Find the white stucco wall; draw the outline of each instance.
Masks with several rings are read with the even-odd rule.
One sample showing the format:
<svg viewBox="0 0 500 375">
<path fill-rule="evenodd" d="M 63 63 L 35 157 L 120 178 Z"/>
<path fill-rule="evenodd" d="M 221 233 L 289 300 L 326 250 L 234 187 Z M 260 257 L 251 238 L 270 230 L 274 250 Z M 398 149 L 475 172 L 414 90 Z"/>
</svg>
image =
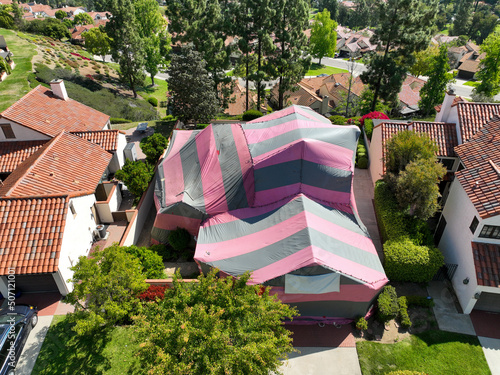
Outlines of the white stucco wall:
<svg viewBox="0 0 500 375">
<path fill-rule="evenodd" d="M 465 312 L 470 303 L 474 302 L 473 297 L 477 287 L 477 283 L 471 244 L 475 236 L 471 232 L 469 227 L 475 215 L 480 221 L 479 215 L 459 181 L 456 179 L 451 183 L 450 192 L 446 204 L 443 210 L 443 216 L 445 217 L 447 224 L 440 241 L 439 246 L 445 257 L 445 262 L 451 264 L 457 264 L 458 267 L 452 280 L 452 283 L 462 308 Z M 480 230 L 481 223 L 475 231 L 476 237 Z M 462 281 L 469 277 L 469 283 L 465 285 Z"/>
<path fill-rule="evenodd" d="M 52 138 L 27 127 L 23 126 L 11 121 L 4 118 L 0 117 L 0 124 L 10 124 L 15 136 L 15 138 L 6 139 L 4 135 L 3 131 L 0 130 L 0 141 L 18 141 L 39 140 L 48 140 Z"/>
<path fill-rule="evenodd" d="M 368 146 L 369 162 L 369 169 L 372 181 L 374 183 L 382 177 L 383 171 L 383 164 L 382 157 L 383 159 L 382 148 L 382 126 L 377 126 L 373 129 L 371 141 Z"/>
<path fill-rule="evenodd" d="M 92 242 L 92 231 L 96 228 L 96 223 L 93 217 L 91 209 L 95 202 L 94 194 L 70 199 L 70 203 L 72 202 L 76 213 L 75 217 L 72 213 L 69 207 L 68 208 L 59 261 L 59 272 L 62 278 L 68 287 L 68 291 L 72 291 L 72 285 L 66 282 L 72 277 L 72 273 L 69 268 L 76 264 L 79 257 L 88 255 Z"/>
<path fill-rule="evenodd" d="M 118 137 L 116 154 L 118 159 L 119 164 L 119 168 L 120 168 L 124 165 L 125 161 L 124 153 L 123 151 L 127 144 L 126 135 L 121 133 L 119 133 Z"/>
<path fill-rule="evenodd" d="M 106 190 L 108 197 L 107 201 L 103 202 L 96 202 L 96 207 L 99 217 L 100 221 L 103 223 L 110 223 L 115 222 L 113 218 L 112 213 L 118 211 L 122 201 L 121 191 L 117 184 L 107 183 L 108 184 L 103 184 Z"/>
</svg>

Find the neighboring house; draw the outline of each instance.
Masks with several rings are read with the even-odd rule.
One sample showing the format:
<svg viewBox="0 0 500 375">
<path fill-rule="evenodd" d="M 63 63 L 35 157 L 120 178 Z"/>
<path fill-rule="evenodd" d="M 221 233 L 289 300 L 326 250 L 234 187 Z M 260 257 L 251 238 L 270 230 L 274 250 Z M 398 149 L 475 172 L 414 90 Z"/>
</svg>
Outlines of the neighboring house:
<svg viewBox="0 0 500 375">
<path fill-rule="evenodd" d="M 242 115 L 246 110 L 246 89 L 237 82 L 239 81 L 233 81 L 234 85 L 233 88 L 233 92 L 230 97 L 230 101 L 228 104 L 228 108 L 223 112 L 232 116 Z M 257 100 L 257 95 L 250 90 L 249 93 L 249 110 L 255 107 Z"/>
<path fill-rule="evenodd" d="M 337 39 L 336 50 L 339 52 L 340 56 L 349 57 L 357 57 L 368 52 L 372 52 L 376 50 L 376 45 L 372 45 L 370 42 L 370 39 L 374 34 L 372 30 L 368 29 L 364 29 L 356 32 L 341 26 L 337 26 Z"/>
<path fill-rule="evenodd" d="M 474 309 L 500 312 L 500 121 L 500 117 L 495 116 L 485 124 L 464 144 L 458 146 L 454 149 L 460 159 L 461 167 L 455 175 L 446 204 L 442 213 L 435 236 L 436 241 L 444 254 L 446 263 L 458 265 L 456 271 L 452 279 L 452 283 L 464 313 L 468 314 Z"/>
<path fill-rule="evenodd" d="M 72 285 L 67 281 L 73 276 L 69 268 L 77 262 L 79 257 L 88 255 L 94 236 L 96 225 L 100 222 L 96 206 L 97 199 L 95 194 L 112 157 L 109 153 L 99 146 L 77 136 L 65 132 L 61 132 L 42 146 L 15 169 L 0 187 L 0 207 L 2 222 L 0 229 L 0 291 L 7 296 L 7 275 L 16 274 L 16 288 L 26 292 L 59 291 L 63 296 L 71 291 Z M 115 204 L 119 198 L 115 197 L 109 205 Z"/>
<path fill-rule="evenodd" d="M 329 103 L 329 98 L 327 97 L 322 98 L 306 84 L 304 84 L 303 80 L 297 84 L 296 90 L 292 91 L 291 90 L 284 92 L 285 106 L 294 105 L 306 106 L 321 114 L 325 115 L 333 110 Z M 278 106 L 279 90 L 279 85 L 277 84 L 271 89 L 270 103 L 276 107 Z"/>
<path fill-rule="evenodd" d="M 450 43 L 460 38 L 457 36 L 451 36 L 442 34 L 438 34 L 431 38 L 431 43 L 435 45 L 438 45 Z"/>
<path fill-rule="evenodd" d="M 106 12 L 87 12 L 88 15 L 95 21 L 103 20 L 107 20 L 108 18 L 108 13 Z"/>
<path fill-rule="evenodd" d="M 408 74 L 402 85 L 401 91 L 398 95 L 399 100 L 400 104 L 399 112 L 403 115 L 408 115 L 417 112 L 419 109 L 418 105 L 420 100 L 420 90 L 425 85 L 425 81 Z"/>
</svg>

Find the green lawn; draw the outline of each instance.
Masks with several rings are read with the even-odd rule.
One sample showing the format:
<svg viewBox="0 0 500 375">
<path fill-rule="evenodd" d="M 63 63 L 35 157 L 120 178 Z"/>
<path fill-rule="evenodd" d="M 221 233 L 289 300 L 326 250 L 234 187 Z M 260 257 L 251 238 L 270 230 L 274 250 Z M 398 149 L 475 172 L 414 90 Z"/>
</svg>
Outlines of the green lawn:
<svg viewBox="0 0 500 375">
<path fill-rule="evenodd" d="M 475 81 L 467 81 L 467 82 L 463 84 L 466 86 L 477 87 L 480 83 L 481 82 Z"/>
<path fill-rule="evenodd" d="M 134 355 L 139 349 L 138 343 L 134 341 L 133 330 L 129 327 L 116 327 L 108 331 L 106 330 L 100 331 L 93 335 L 78 337 L 71 329 L 71 325 L 67 320 L 66 316 L 55 316 L 49 329 L 32 373 L 34 375 L 56 374 L 61 375 L 71 375 L 75 374 L 84 375 L 93 375 L 97 374 L 112 375 L 137 374 L 139 365 L 138 361 Z"/>
<path fill-rule="evenodd" d="M 0 82 L 0 112 L 3 111 L 30 91 L 29 84 L 27 80 L 28 73 L 32 72 L 32 59 L 36 52 L 35 45 L 25 40 L 18 37 L 14 31 L 0 28 L 0 35 L 4 36 L 9 48 L 14 54 L 13 59 L 16 65 L 11 74 L 2 82 Z"/>
<path fill-rule="evenodd" d="M 383 344 L 365 341 L 356 343 L 360 363 L 363 374 L 377 375 L 396 370 L 410 370 L 424 372 L 429 375 L 452 374 L 456 375 L 483 374 L 491 374 L 477 337 L 434 330 L 430 330 L 395 344 Z"/>
<path fill-rule="evenodd" d="M 157 99 L 159 104 L 162 101 L 166 101 L 166 93 L 168 89 L 168 85 L 166 81 L 162 79 L 155 78 L 155 86 L 153 87 L 149 86 L 143 87 L 138 90 L 138 94 L 144 98 L 153 97 Z M 157 109 L 160 113 L 160 117 L 166 117 L 166 108 L 162 108 L 158 107 Z M 146 78 L 145 82 L 151 84 L 151 79 L 149 74 Z"/>
<path fill-rule="evenodd" d="M 339 73 L 344 73 L 349 71 L 342 69 L 333 67 L 325 66 L 321 66 L 318 64 L 314 63 L 312 64 L 311 65 L 310 70 L 304 75 L 309 76 L 316 76 L 322 74 L 327 74 L 329 75 Z"/>
</svg>

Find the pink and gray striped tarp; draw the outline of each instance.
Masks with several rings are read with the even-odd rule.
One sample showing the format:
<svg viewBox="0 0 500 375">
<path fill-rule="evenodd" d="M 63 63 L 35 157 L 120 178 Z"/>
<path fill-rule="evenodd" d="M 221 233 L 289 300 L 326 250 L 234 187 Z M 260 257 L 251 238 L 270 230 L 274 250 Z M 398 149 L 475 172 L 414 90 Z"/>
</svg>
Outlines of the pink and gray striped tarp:
<svg viewBox="0 0 500 375">
<path fill-rule="evenodd" d="M 248 271 L 252 274 L 251 283 L 270 285 L 281 300 L 298 307 L 303 316 L 330 318 L 353 318 L 366 313 L 379 291 L 388 280 L 367 231 L 357 215 L 352 190 L 355 151 L 360 132 L 356 126 L 336 126 L 307 107 L 293 106 L 244 124 L 212 125 L 201 131 L 175 131 L 166 156 L 160 167 L 156 182 L 155 201 L 158 212 L 152 233 L 153 240 L 165 243 L 169 231 L 182 226 L 198 237 L 195 258 L 204 271 L 214 266 L 226 274 L 236 277 Z"/>
</svg>

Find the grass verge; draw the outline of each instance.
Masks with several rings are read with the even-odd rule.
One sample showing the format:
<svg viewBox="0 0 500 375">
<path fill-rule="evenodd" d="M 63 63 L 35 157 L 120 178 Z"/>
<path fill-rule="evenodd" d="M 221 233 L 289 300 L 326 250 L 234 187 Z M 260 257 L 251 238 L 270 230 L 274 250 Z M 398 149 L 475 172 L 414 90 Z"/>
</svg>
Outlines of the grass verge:
<svg viewBox="0 0 500 375">
<path fill-rule="evenodd" d="M 93 335 L 79 336 L 72 331 L 72 325 L 66 316 L 55 316 L 46 336 L 32 373 L 34 375 L 56 374 L 60 375 L 85 374 L 121 375 L 126 374 L 138 374 L 139 362 L 135 356 L 140 346 L 134 339 L 134 333 L 130 327 L 115 327 L 111 329 L 97 332 Z"/>
<path fill-rule="evenodd" d="M 6 109 L 30 91 L 29 83 L 27 79 L 28 74 L 32 71 L 32 58 L 36 53 L 36 49 L 34 45 L 26 40 L 18 37 L 14 31 L 0 28 L 0 35 L 4 35 L 8 47 L 14 54 L 13 59 L 16 65 L 11 74 L 2 82 L 0 82 L 0 112 Z"/>
<path fill-rule="evenodd" d="M 322 74 L 327 74 L 329 75 L 339 73 L 344 73 L 348 72 L 347 70 L 328 66 L 320 65 L 316 63 L 312 63 L 310 68 L 305 75 L 308 76 L 316 76 Z"/>
<path fill-rule="evenodd" d="M 475 81 L 468 81 L 463 84 L 465 86 L 477 87 L 480 83 L 481 82 Z"/>
<path fill-rule="evenodd" d="M 372 375 L 383 374 L 397 370 L 410 370 L 423 372 L 430 375 L 448 374 L 463 375 L 473 374 L 477 375 L 484 374 L 491 374 L 477 337 L 435 330 L 430 330 L 411 337 L 403 341 L 393 344 L 383 344 L 365 341 L 356 343 L 362 373 Z"/>
<path fill-rule="evenodd" d="M 138 91 L 138 94 L 142 97 L 147 100 L 147 98 L 152 97 L 156 98 L 159 103 L 167 100 L 167 96 L 166 96 L 168 88 L 168 84 L 165 80 L 158 78 L 154 78 L 155 85 L 154 87 L 150 86 L 141 87 Z M 160 118 L 166 116 L 166 108 L 162 108 L 158 106 L 157 110 L 160 114 Z M 151 83 L 151 79 L 150 76 L 147 76 L 145 82 Z"/>
</svg>

